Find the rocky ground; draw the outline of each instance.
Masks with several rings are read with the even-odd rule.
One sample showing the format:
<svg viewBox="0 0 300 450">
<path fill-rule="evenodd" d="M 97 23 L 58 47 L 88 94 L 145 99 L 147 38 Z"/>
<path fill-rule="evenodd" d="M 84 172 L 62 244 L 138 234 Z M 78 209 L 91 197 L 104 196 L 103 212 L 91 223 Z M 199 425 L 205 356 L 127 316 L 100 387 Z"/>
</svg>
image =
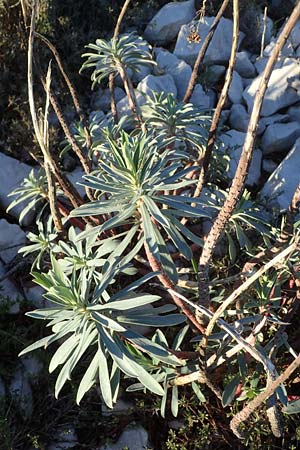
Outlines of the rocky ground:
<svg viewBox="0 0 300 450">
<path fill-rule="evenodd" d="M 300 180 L 300 23 L 298 22 L 290 36 L 273 71 L 264 100 L 257 135 L 255 150 L 247 181 L 248 188 L 281 211 L 285 211 Z M 196 57 L 214 18 L 206 15 L 200 23 L 194 22 L 197 13 L 194 0 L 180 2 L 171 2 L 162 7 L 144 29 L 143 38 L 154 47 L 154 55 L 157 65 L 151 72 L 148 68 L 133 77 L 139 103 L 144 104 L 144 94 L 149 95 L 152 91 L 173 93 L 179 100 L 183 99 Z M 255 94 L 264 68 L 280 32 L 276 23 L 268 16 L 264 36 L 264 47 L 260 48 L 264 26 L 263 11 L 255 8 L 249 18 L 253 26 L 247 30 L 245 26 L 240 34 L 238 53 L 226 107 L 222 114 L 222 128 L 219 135 L 219 152 L 229 154 L 230 161 L 227 170 L 228 177 L 233 178 L 244 141 Z M 8 195 L 15 188 L 31 173 L 32 167 L 0 152 L 0 201 L 3 217 L 0 221 L 0 275 L 1 297 L 6 299 L 6 316 L 12 320 L 19 317 L 24 307 L 24 301 L 38 307 L 45 305 L 40 287 L 33 287 L 28 279 L 21 284 L 16 283 L 16 272 L 28 270 L 17 251 L 26 243 L 26 233 L 34 224 L 35 210 L 28 214 L 22 224 L 17 223 L 23 205 L 13 208 L 7 215 L 5 211 L 11 201 Z M 228 18 L 222 18 L 206 54 L 191 101 L 204 109 L 211 110 L 215 107 L 225 74 L 231 48 L 232 32 L 232 21 Z M 27 420 L 34 414 L 33 390 L 44 365 L 34 357 L 26 357 L 19 361 L 10 380 L 6 377 L 0 377 L 0 397 L 10 398 L 19 407 L 21 416 Z M 127 446 L 132 450 L 152 447 L 146 430 L 140 426 L 126 429 L 115 444 L 109 444 L 98 448 L 102 450 L 118 450 Z M 46 448 L 52 450 L 67 448 L 80 448 L 76 429 L 70 424 L 57 431 Z M 90 120 L 98 120 L 109 111 L 109 94 L 107 88 L 98 88 L 90 97 Z M 120 115 L 130 114 L 128 102 L 122 87 L 118 86 L 116 90 L 117 108 Z M 73 182 L 79 181 L 82 174 L 77 166 L 68 176 Z M 189 33 L 196 28 L 201 38 L 200 42 L 189 42 Z M 294 3 L 287 1 L 272 0 L 270 7 L 279 8 L 281 3 Z M 130 409 L 130 405 L 120 402 L 122 414 Z"/>
</svg>

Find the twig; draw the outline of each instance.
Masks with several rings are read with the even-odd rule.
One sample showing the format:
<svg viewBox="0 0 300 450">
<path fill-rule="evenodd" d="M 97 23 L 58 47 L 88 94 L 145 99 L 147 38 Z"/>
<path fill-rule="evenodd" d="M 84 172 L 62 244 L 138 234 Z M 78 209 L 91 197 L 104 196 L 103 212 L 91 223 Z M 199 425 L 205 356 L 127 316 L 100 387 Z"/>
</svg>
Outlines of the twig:
<svg viewBox="0 0 300 450">
<path fill-rule="evenodd" d="M 33 5 L 28 44 L 28 70 L 27 74 L 28 88 L 29 106 L 35 133 L 40 147 L 43 154 L 48 186 L 48 195 L 51 213 L 53 217 L 54 223 L 56 228 L 59 233 L 63 233 L 63 228 L 59 211 L 56 204 L 56 198 L 55 185 L 52 176 L 51 170 L 53 163 L 49 150 L 48 116 L 49 104 L 49 97 L 51 78 L 51 67 L 49 63 L 46 85 L 46 100 L 44 120 L 43 127 L 39 124 L 35 107 L 33 88 L 33 81 L 32 66 L 33 52 L 34 32 L 37 9 L 37 1 L 35 0 Z"/>
<path fill-rule="evenodd" d="M 277 388 L 286 381 L 297 368 L 300 364 L 300 354 L 288 367 L 285 371 L 272 382 L 265 390 L 246 405 L 243 410 L 236 414 L 234 418 L 230 421 L 230 427 L 235 435 L 239 438 L 242 439 L 244 436 L 240 433 L 238 429 L 241 423 L 248 419 L 251 414 L 258 409 L 265 400 L 274 393 Z"/>
<path fill-rule="evenodd" d="M 298 2 L 277 41 L 263 73 L 259 87 L 255 97 L 253 107 L 245 140 L 242 152 L 235 175 L 226 200 L 213 225 L 204 243 L 204 244 L 198 267 L 200 280 L 199 285 L 199 301 L 203 304 L 209 304 L 208 281 L 208 266 L 215 247 L 231 216 L 243 190 L 245 181 L 252 156 L 258 122 L 263 100 L 272 71 L 279 54 L 285 43 L 290 33 L 300 16 L 300 2 Z"/>
<path fill-rule="evenodd" d="M 185 93 L 183 101 L 187 103 L 190 99 L 192 95 L 197 78 L 200 66 L 202 62 L 207 50 L 215 31 L 226 8 L 230 0 L 224 0 L 205 39 L 200 49 L 196 59 L 190 79 Z"/>
<path fill-rule="evenodd" d="M 195 198 L 199 197 L 206 179 L 209 164 L 215 141 L 221 115 L 223 109 L 228 95 L 230 85 L 232 81 L 233 71 L 236 59 L 236 54 L 238 46 L 239 34 L 239 0 L 233 0 L 233 31 L 231 53 L 227 72 L 224 84 L 213 117 L 209 132 L 208 141 L 202 161 L 202 166 L 200 172 L 198 182 L 195 191 L 193 195 Z"/>
<path fill-rule="evenodd" d="M 274 266 L 283 259 L 290 255 L 294 251 L 298 248 L 298 242 L 295 242 L 282 251 L 271 260 L 262 267 L 254 274 L 250 277 L 242 284 L 238 288 L 234 290 L 230 296 L 224 301 L 222 303 L 213 315 L 207 327 L 204 339 L 203 340 L 203 347 L 207 346 L 207 340 L 212 332 L 215 325 L 217 321 L 229 306 L 259 278 L 267 271 Z"/>
<path fill-rule="evenodd" d="M 171 296 L 174 302 L 182 311 L 194 326 L 202 333 L 204 332 L 204 328 L 198 322 L 195 316 L 191 312 L 190 310 L 181 299 L 179 294 L 176 293 L 175 286 L 166 274 L 163 269 L 160 263 L 155 259 L 150 250 L 146 242 L 145 241 L 144 246 L 147 258 L 148 261 L 153 272 L 160 272 L 160 275 L 158 275 L 159 280 L 166 289 L 171 292 L 172 290 Z"/>
<path fill-rule="evenodd" d="M 268 11 L 267 5 L 264 10 L 263 23 L 263 29 L 261 41 L 261 47 L 260 58 L 264 57 L 263 56 L 265 40 L 266 29 L 267 21 L 267 9 Z"/>
<path fill-rule="evenodd" d="M 86 138 L 86 145 L 88 150 L 91 148 L 92 142 L 87 122 L 86 117 L 80 105 L 77 93 L 75 88 L 71 82 L 66 72 L 61 60 L 58 52 L 54 45 L 44 36 L 35 31 L 36 38 L 37 37 L 46 44 L 53 54 L 54 56 L 60 71 L 67 85 L 73 101 L 74 106 L 79 118 L 83 125 Z M 86 173 L 90 173 L 90 168 L 91 164 L 83 155 L 79 158 Z M 85 159 L 84 163 L 83 165 L 82 159 Z"/>
</svg>

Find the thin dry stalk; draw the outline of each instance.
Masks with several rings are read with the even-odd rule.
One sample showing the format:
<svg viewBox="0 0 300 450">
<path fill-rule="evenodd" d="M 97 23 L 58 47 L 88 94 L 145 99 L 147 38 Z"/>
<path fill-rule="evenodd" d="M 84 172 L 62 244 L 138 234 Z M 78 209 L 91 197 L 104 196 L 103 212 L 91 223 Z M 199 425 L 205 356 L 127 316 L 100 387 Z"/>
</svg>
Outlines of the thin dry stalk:
<svg viewBox="0 0 300 450">
<path fill-rule="evenodd" d="M 35 32 L 35 36 L 37 37 L 48 46 L 54 56 L 59 69 L 66 83 L 73 101 L 74 106 L 80 120 L 83 125 L 86 138 L 86 144 L 88 151 L 91 147 L 92 143 L 91 137 L 87 123 L 86 117 L 80 105 L 77 92 L 66 72 L 57 50 L 53 44 L 45 37 L 39 33 Z M 90 167 L 91 165 L 89 160 L 88 160 L 83 153 L 82 155 L 78 156 L 83 167 L 86 173 L 90 173 L 91 169 Z"/>
<path fill-rule="evenodd" d="M 49 97 L 51 78 L 51 67 L 49 63 L 46 85 L 46 100 L 44 117 L 44 121 L 43 125 L 39 123 L 35 107 L 33 88 L 32 60 L 33 56 L 34 29 L 37 10 L 37 2 L 35 1 L 33 5 L 28 46 L 28 71 L 27 75 L 28 83 L 28 91 L 30 110 L 35 133 L 43 155 L 44 162 L 48 186 L 48 198 L 51 212 L 54 222 L 56 228 L 59 233 L 63 233 L 63 228 L 59 211 L 56 204 L 56 196 L 55 185 L 50 168 L 54 164 L 49 151 L 48 115 L 49 105 Z"/>
<path fill-rule="evenodd" d="M 215 312 L 208 325 L 206 331 L 205 336 L 203 340 L 203 347 L 207 346 L 207 339 L 211 334 L 215 325 L 218 320 L 226 310 L 243 292 L 247 291 L 252 284 L 266 272 L 271 268 L 278 264 L 280 261 L 284 260 L 297 249 L 299 243 L 295 242 L 275 256 L 272 260 L 268 262 L 236 289 L 232 293 L 219 307 Z"/>
<path fill-rule="evenodd" d="M 293 11 L 277 41 L 263 73 L 259 87 L 256 94 L 247 132 L 242 152 L 236 172 L 226 200 L 213 225 L 205 241 L 198 267 L 199 275 L 199 299 L 200 303 L 209 305 L 208 279 L 208 269 L 209 263 L 216 245 L 236 206 L 244 187 L 245 180 L 248 172 L 248 168 L 251 161 L 258 122 L 263 100 L 272 71 L 280 52 L 293 28 L 300 16 L 300 2 L 298 2 Z"/>
<path fill-rule="evenodd" d="M 265 38 L 267 22 L 267 12 L 268 8 L 266 6 L 264 10 L 263 23 L 263 29 L 261 41 L 261 49 L 260 56 L 262 59 L 263 55 L 265 42 Z"/>
<path fill-rule="evenodd" d="M 200 66 L 203 60 L 209 45 L 216 29 L 224 12 L 228 5 L 229 0 L 224 0 L 205 39 L 200 49 L 196 59 L 190 79 L 183 100 L 185 103 L 189 102 L 193 92 L 196 82 Z"/>
<path fill-rule="evenodd" d="M 160 276 L 159 274 L 158 277 L 163 286 L 170 291 L 170 294 L 174 302 L 178 307 L 186 316 L 198 331 L 199 330 L 202 334 L 204 331 L 203 327 L 199 324 L 194 315 L 190 310 L 180 298 L 180 297 L 176 292 L 176 287 L 165 273 L 160 264 L 154 257 L 151 252 L 146 242 L 144 246 L 147 259 L 153 272 L 160 272 Z"/>
<path fill-rule="evenodd" d="M 202 161 L 202 166 L 200 171 L 199 178 L 194 194 L 195 198 L 200 196 L 203 186 L 207 176 L 208 167 L 215 142 L 217 130 L 218 130 L 221 114 L 228 96 L 229 88 L 232 81 L 233 71 L 236 59 L 236 55 L 238 47 L 239 33 L 239 0 L 234 0 L 233 5 L 233 32 L 231 53 L 227 72 L 224 84 L 215 110 L 210 128 L 207 146 Z"/>
<path fill-rule="evenodd" d="M 260 394 L 256 397 L 243 408 L 243 410 L 236 414 L 234 418 L 230 421 L 230 427 L 233 432 L 238 438 L 243 439 L 244 437 L 238 429 L 241 423 L 246 421 L 254 411 L 256 411 L 266 399 L 272 395 L 278 387 L 286 381 L 298 367 L 300 364 L 300 354 L 288 367 L 283 373 L 279 376 Z"/>
<path fill-rule="evenodd" d="M 118 122 L 118 114 L 116 106 L 115 94 L 114 85 L 114 74 L 110 74 L 109 77 L 109 87 L 111 99 L 111 111 L 115 122 Z M 119 36 L 120 28 L 121 24 L 126 12 L 130 2 L 130 0 L 125 0 L 125 1 L 118 17 L 114 31 L 113 38 L 113 39 L 117 40 Z"/>
</svg>

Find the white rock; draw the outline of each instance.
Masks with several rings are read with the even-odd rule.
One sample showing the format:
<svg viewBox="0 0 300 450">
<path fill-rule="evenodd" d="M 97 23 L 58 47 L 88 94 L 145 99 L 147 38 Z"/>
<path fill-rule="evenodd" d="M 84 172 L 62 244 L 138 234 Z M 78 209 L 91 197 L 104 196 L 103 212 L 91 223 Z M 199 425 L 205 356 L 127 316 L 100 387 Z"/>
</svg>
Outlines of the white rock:
<svg viewBox="0 0 300 450">
<path fill-rule="evenodd" d="M 167 74 L 159 76 L 155 76 L 150 74 L 142 80 L 138 85 L 135 91 L 137 102 L 141 107 L 146 102 L 145 95 L 150 95 L 154 92 L 158 92 L 173 93 L 176 97 L 177 93 L 177 89 L 173 78 L 171 75 Z M 120 117 L 125 116 L 132 116 L 132 112 L 129 106 L 128 98 L 125 97 L 117 103 L 117 107 L 118 113 Z"/>
<path fill-rule="evenodd" d="M 288 39 L 286 43 L 282 49 L 280 53 L 280 56 L 283 57 L 288 57 L 292 58 L 295 57 L 295 49 L 290 40 Z M 268 44 L 264 50 L 263 54 L 265 57 L 269 57 L 274 49 L 277 40 L 276 38 L 272 38 L 272 39 L 269 44 Z"/>
<path fill-rule="evenodd" d="M 288 44 L 295 50 L 300 44 L 300 24 L 297 20 L 291 32 L 288 37 L 286 46 Z M 281 27 L 277 34 L 277 38 L 278 38 L 282 31 L 285 25 L 285 22 Z M 286 21 L 288 20 L 287 18 Z"/>
<path fill-rule="evenodd" d="M 243 82 L 241 76 L 235 71 L 233 71 L 232 80 L 229 88 L 228 95 L 230 101 L 234 104 L 239 104 L 242 102 L 243 96 L 243 89 L 244 91 Z"/>
<path fill-rule="evenodd" d="M 85 187 L 78 183 L 82 183 L 83 182 L 83 178 L 82 178 L 85 174 L 85 173 L 81 167 L 76 167 L 72 172 L 68 172 L 67 175 L 68 178 L 72 183 L 75 187 L 82 198 L 86 195 Z"/>
<path fill-rule="evenodd" d="M 8 199 L 8 194 L 18 187 L 20 187 L 24 179 L 27 178 L 32 169 L 32 167 L 2 153 L 0 153 L 0 181 L 1 179 L 0 188 L 0 206 L 4 209 L 8 207 L 11 202 L 16 198 L 14 197 L 9 197 Z M 23 202 L 8 212 L 15 217 L 18 218 L 24 207 L 24 206 L 28 204 Z M 35 216 L 35 212 L 33 208 L 25 217 L 23 220 L 23 225 L 29 225 L 33 220 Z"/>
<path fill-rule="evenodd" d="M 113 444 L 106 444 L 105 446 L 101 446 L 99 450 L 120 450 L 127 447 L 131 450 L 146 450 L 148 447 L 148 433 L 142 426 L 138 426 L 134 428 L 126 428 L 121 435 L 117 443 Z"/>
<path fill-rule="evenodd" d="M 214 107 L 214 100 L 215 100 L 209 93 L 205 93 L 201 84 L 196 84 L 194 88 L 193 93 L 190 99 L 190 102 L 199 107 L 205 109 L 210 109 Z"/>
<path fill-rule="evenodd" d="M 8 222 L 4 219 L 0 219 L 0 254 L 1 258 L 6 264 L 10 262 L 17 254 L 19 249 L 25 245 L 26 239 L 26 235 L 22 229 L 16 224 L 12 224 Z"/>
<path fill-rule="evenodd" d="M 29 418 L 32 414 L 33 410 L 33 400 L 32 391 L 29 383 L 27 377 L 21 369 L 18 369 L 15 373 L 13 377 L 12 381 L 9 387 L 9 391 L 11 396 L 15 403 L 19 405 L 22 414 L 25 418 Z"/>
<path fill-rule="evenodd" d="M 296 189 L 300 182 L 300 139 L 298 139 L 293 147 L 288 154 L 269 178 L 265 184 L 261 192 L 261 196 L 267 198 L 269 205 L 278 207 L 282 211 L 287 210 L 290 204 Z"/>
<path fill-rule="evenodd" d="M 43 298 L 43 293 L 45 293 L 45 290 L 40 286 L 34 286 L 30 287 L 24 287 L 24 291 L 25 299 L 29 302 L 33 304 L 36 308 L 44 308 L 53 307 L 54 303 L 47 299 Z"/>
<path fill-rule="evenodd" d="M 67 425 L 59 427 L 54 436 L 53 442 L 48 446 L 47 445 L 47 450 L 62 450 L 77 447 L 78 445 L 78 440 L 77 435 L 75 429 L 73 425 Z"/>
<path fill-rule="evenodd" d="M 171 2 L 163 6 L 152 19 L 145 29 L 144 36 L 149 42 L 159 45 L 163 45 L 167 44 L 176 38 L 181 26 L 191 21 L 195 17 L 196 11 L 194 5 L 194 0 L 189 0 L 182 2 Z"/>
<path fill-rule="evenodd" d="M 288 108 L 287 113 L 290 118 L 290 120 L 300 122 L 300 103 L 298 103 Z"/>
<path fill-rule="evenodd" d="M 236 61 L 235 66 L 234 68 L 236 72 L 238 72 L 241 77 L 250 78 L 252 78 L 256 76 L 256 71 L 255 67 L 251 61 L 250 60 L 247 52 L 245 51 L 241 51 L 243 52 L 237 52 L 236 57 Z"/>
<path fill-rule="evenodd" d="M 270 57 L 260 57 L 258 58 L 257 58 L 254 64 L 258 74 L 261 74 L 263 70 L 264 70 L 269 58 Z M 282 67 L 286 59 L 285 57 L 279 57 L 276 62 L 273 70 L 278 69 Z"/>
<path fill-rule="evenodd" d="M 229 119 L 229 123 L 232 128 L 238 131 L 245 132 L 246 132 L 248 128 L 249 118 L 250 117 L 246 110 L 246 109 L 243 105 L 239 104 L 234 104 L 231 109 Z"/>
<path fill-rule="evenodd" d="M 300 137 L 300 128 L 298 122 L 291 122 L 289 123 L 279 123 L 273 124 L 268 126 L 262 137 L 261 145 L 264 155 L 276 152 L 286 151 L 290 149 L 294 144 L 296 140 Z"/>
<path fill-rule="evenodd" d="M 156 60 L 158 64 L 159 68 L 163 69 L 167 73 L 168 73 L 173 77 L 177 90 L 177 96 L 179 100 L 182 100 L 186 91 L 192 72 L 192 68 L 184 61 L 179 59 L 173 54 L 168 51 L 161 48 L 155 49 Z"/>
<path fill-rule="evenodd" d="M 208 79 L 209 84 L 212 85 L 218 82 L 225 73 L 226 72 L 226 68 L 222 65 L 211 65 L 206 67 L 206 75 Z"/>
<path fill-rule="evenodd" d="M 0 281 L 0 299 L 2 296 L 2 303 L 4 298 L 7 302 L 8 308 L 8 312 L 11 314 L 15 314 L 19 313 L 20 309 L 20 305 L 19 304 L 22 299 L 22 295 L 11 281 L 7 278 L 3 279 L 5 280 Z M 0 260 L 0 279 L 7 273 L 2 262 Z"/>
<path fill-rule="evenodd" d="M 220 64 L 227 63 L 229 59 L 231 51 L 233 22 L 230 20 L 222 17 L 209 46 L 206 52 L 204 60 L 205 63 L 214 64 Z M 199 31 L 201 38 L 200 43 L 189 42 L 188 38 L 194 24 L 197 26 L 198 22 L 194 22 L 190 24 L 182 26 L 179 33 L 174 51 L 174 53 L 179 58 L 184 60 L 189 64 L 193 65 L 214 20 L 214 17 L 204 17 L 203 21 L 200 22 Z M 239 45 L 244 37 L 244 33 L 240 33 Z"/>
<path fill-rule="evenodd" d="M 273 114 L 284 107 L 289 106 L 295 103 L 299 100 L 299 97 L 296 90 L 289 86 L 289 77 L 296 77 L 300 75 L 300 65 L 294 60 L 290 59 L 286 59 L 282 67 L 274 70 L 272 73 L 264 99 L 261 112 L 261 116 L 269 116 Z M 243 95 L 248 107 L 248 113 L 252 110 L 255 95 L 258 89 L 262 75 L 255 78 L 250 86 L 245 90 Z"/>
<path fill-rule="evenodd" d="M 103 416 L 123 415 L 127 415 L 129 414 L 129 410 L 134 407 L 133 403 L 124 400 L 120 398 L 117 401 L 113 408 L 113 409 L 108 408 L 104 402 L 101 405 L 101 411 Z"/>
<path fill-rule="evenodd" d="M 110 92 L 108 88 L 104 89 L 101 88 L 93 94 L 92 99 L 92 109 L 95 110 L 101 110 L 105 112 L 105 113 L 109 111 L 110 111 Z M 115 88 L 115 97 L 116 103 L 126 96 L 125 91 L 121 88 L 117 86 Z"/>
<path fill-rule="evenodd" d="M 220 148 L 221 152 L 227 149 L 230 159 L 229 166 L 227 172 L 228 177 L 231 179 L 234 177 L 241 154 L 246 134 L 235 130 L 231 130 L 220 136 L 220 142 L 222 142 L 223 150 Z M 246 181 L 246 185 L 252 186 L 258 183 L 261 173 L 261 168 L 262 152 L 258 149 L 254 149 L 252 159 L 250 166 L 248 175 Z"/>
<path fill-rule="evenodd" d="M 43 365 L 42 364 L 35 356 L 23 356 L 20 358 L 26 374 L 30 380 L 31 383 L 34 383 L 38 381 L 38 378 L 40 374 L 43 369 Z"/>
<path fill-rule="evenodd" d="M 146 77 L 138 84 L 137 89 L 140 92 L 146 95 L 151 96 L 152 92 L 158 92 L 172 93 L 177 97 L 177 89 L 173 77 L 169 74 L 159 76 L 155 76 L 151 74 Z"/>
<path fill-rule="evenodd" d="M 273 171 L 277 168 L 278 164 L 277 164 L 273 161 L 268 159 L 264 159 L 262 164 L 262 168 L 265 172 L 270 173 L 275 172 Z"/>
<path fill-rule="evenodd" d="M 288 114 L 283 114 L 277 113 L 275 114 L 267 117 L 263 117 L 260 119 L 260 123 L 264 128 L 270 125 L 277 123 L 286 123 L 290 122 L 290 119 Z"/>
</svg>

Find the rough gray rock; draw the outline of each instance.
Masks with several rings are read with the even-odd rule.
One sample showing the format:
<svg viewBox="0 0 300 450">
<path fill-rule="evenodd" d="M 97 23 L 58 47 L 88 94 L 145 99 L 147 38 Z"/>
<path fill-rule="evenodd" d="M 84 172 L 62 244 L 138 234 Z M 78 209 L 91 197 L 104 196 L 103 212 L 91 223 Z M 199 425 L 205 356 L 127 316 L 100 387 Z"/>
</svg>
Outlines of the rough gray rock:
<svg viewBox="0 0 300 450">
<path fill-rule="evenodd" d="M 16 404 L 18 404 L 21 412 L 24 417 L 27 418 L 31 417 L 33 410 L 33 399 L 32 390 L 27 378 L 23 370 L 18 369 L 15 373 L 9 387 L 9 391 L 12 398 Z"/>
<path fill-rule="evenodd" d="M 264 159 L 262 164 L 262 168 L 265 172 L 270 173 L 275 172 L 273 171 L 277 168 L 278 164 L 277 164 L 273 161 L 269 159 Z"/>
<path fill-rule="evenodd" d="M 261 196 L 266 198 L 269 204 L 280 209 L 280 211 L 284 211 L 288 209 L 296 189 L 300 181 L 300 139 L 298 139 L 293 147 L 269 178 L 265 184 L 261 192 Z"/>
<path fill-rule="evenodd" d="M 27 178 L 32 169 L 32 167 L 2 153 L 0 153 L 0 181 L 1 179 L 0 188 L 0 208 L 6 209 L 15 197 L 9 197 L 8 199 L 8 194 L 12 192 L 15 188 L 20 187 L 21 183 L 26 178 Z M 24 207 L 28 203 L 21 203 L 8 212 L 15 217 L 18 218 Z M 35 216 L 35 212 L 32 208 L 32 211 L 27 214 L 23 220 L 23 225 L 29 225 L 32 221 Z"/>
<path fill-rule="evenodd" d="M 228 94 L 229 100 L 234 104 L 239 104 L 242 102 L 243 98 L 243 89 L 244 91 L 243 82 L 241 77 L 235 70 L 233 71 L 232 80 L 229 89 Z"/>
<path fill-rule="evenodd" d="M 225 66 L 221 65 L 211 65 L 206 68 L 206 71 L 209 85 L 212 86 L 219 81 L 224 74 L 225 74 L 226 70 Z"/>
<path fill-rule="evenodd" d="M 177 97 L 177 89 L 173 77 L 169 74 L 159 76 L 155 76 L 150 74 L 141 81 L 137 86 L 137 90 L 143 94 L 151 96 L 152 92 L 159 92 L 172 93 Z"/>
<path fill-rule="evenodd" d="M 299 99 L 299 97 L 296 90 L 290 86 L 289 79 L 300 76 L 300 65 L 295 60 L 287 58 L 284 62 L 281 68 L 275 69 L 272 73 L 264 99 L 261 112 L 261 116 L 269 116 L 281 109 L 296 103 Z M 244 90 L 243 96 L 248 106 L 248 112 L 251 112 L 253 106 L 254 98 L 261 80 L 261 75 L 260 75 L 254 79 L 250 86 Z"/>
<path fill-rule="evenodd" d="M 230 20 L 222 17 L 208 48 L 204 59 L 204 63 L 215 64 L 220 64 L 227 63 L 230 56 L 232 40 L 232 36 L 233 22 Z M 197 23 L 193 22 L 182 26 L 179 32 L 174 52 L 178 58 L 185 60 L 188 64 L 193 65 L 200 49 L 205 39 L 214 20 L 214 17 L 204 17 L 203 22 L 200 22 L 199 29 L 199 33 L 201 37 L 200 43 L 188 42 L 189 35 L 194 25 L 197 27 L 198 21 Z M 240 44 L 245 34 L 241 32 L 240 35 L 239 44 Z"/>
<path fill-rule="evenodd" d="M 288 108 L 287 113 L 290 118 L 290 120 L 298 122 L 300 122 L 300 103 L 298 103 Z"/>
<path fill-rule="evenodd" d="M 213 92 L 211 91 L 205 93 L 201 84 L 196 84 L 194 88 L 193 93 L 190 99 L 190 102 L 199 107 L 205 109 L 210 109 L 214 107 L 215 97 Z"/>
<path fill-rule="evenodd" d="M 228 177 L 231 179 L 234 177 L 241 154 L 246 134 L 235 130 L 231 130 L 220 136 L 220 141 L 223 147 L 221 151 L 227 149 L 230 159 L 229 166 L 227 172 Z M 246 185 L 252 186 L 258 183 L 261 173 L 261 168 L 262 152 L 258 149 L 254 149 L 252 160 L 250 166 L 248 175 L 246 181 Z"/>
<path fill-rule="evenodd" d="M 241 77 L 250 78 L 252 78 L 256 76 L 256 71 L 255 67 L 251 61 L 250 60 L 247 52 L 245 51 L 240 51 L 242 52 L 237 52 L 236 56 L 235 71 L 238 72 Z"/>
<path fill-rule="evenodd" d="M 246 109 L 243 105 L 239 104 L 234 104 L 231 109 L 229 119 L 229 123 L 232 128 L 238 131 L 245 132 L 247 131 L 248 127 L 249 119 L 250 115 L 247 113 Z"/>
<path fill-rule="evenodd" d="M 91 103 L 93 111 L 94 110 L 100 110 L 106 113 L 111 110 L 110 109 L 110 93 L 109 88 L 105 89 L 100 88 L 93 94 Z M 115 88 L 115 95 L 116 103 L 126 96 L 125 91 L 121 88 L 117 86 Z"/>
<path fill-rule="evenodd" d="M 17 289 L 13 283 L 7 278 L 4 278 L 0 283 L 0 300 L 3 304 L 4 301 L 7 302 L 8 310 L 9 314 L 15 314 L 19 313 L 20 309 L 20 305 L 19 304 L 22 299 L 22 294 Z M 2 262 L 0 260 L 0 280 L 7 273 Z"/>
<path fill-rule="evenodd" d="M 73 425 L 65 425 L 64 427 L 60 427 L 57 431 L 54 437 L 53 443 L 50 444 L 47 448 L 47 450 L 63 450 L 76 447 L 78 446 L 78 440 L 77 435 L 75 429 Z"/>
<path fill-rule="evenodd" d="M 139 83 L 136 90 L 135 90 L 137 102 L 141 107 L 145 102 L 145 95 L 151 95 L 153 91 L 158 92 L 172 93 L 177 97 L 177 89 L 173 77 L 169 74 L 157 76 L 150 74 Z M 120 117 L 125 115 L 132 116 L 132 112 L 129 107 L 128 97 L 125 97 L 117 103 L 117 107 L 118 113 Z"/>
<path fill-rule="evenodd" d="M 295 122 L 291 122 L 289 123 L 276 123 L 268 126 L 262 137 L 261 145 L 264 155 L 266 155 L 277 152 L 287 151 L 293 146 L 295 142 L 300 136 L 300 130 L 299 123 Z"/>
<path fill-rule="evenodd" d="M 0 255 L 5 264 L 10 263 L 17 254 L 19 249 L 24 246 L 26 240 L 26 236 L 24 232 L 18 225 L 9 223 L 4 219 L 0 219 Z"/>
<path fill-rule="evenodd" d="M 192 68 L 184 61 L 179 59 L 173 54 L 166 50 L 161 48 L 155 49 L 156 60 L 159 67 L 169 74 L 173 77 L 177 90 L 177 96 L 179 100 L 182 100 L 186 91 L 192 72 Z"/>
<path fill-rule="evenodd" d="M 181 26 L 190 22 L 195 17 L 196 11 L 194 5 L 194 0 L 189 0 L 182 2 L 171 2 L 163 6 L 152 19 L 145 29 L 144 36 L 149 42 L 159 45 L 164 45 L 169 43 L 176 38 Z"/>
<path fill-rule="evenodd" d="M 120 450 L 127 447 L 131 450 L 143 450 L 148 448 L 148 434 L 146 430 L 140 426 L 132 428 L 126 428 L 121 435 L 117 443 L 113 444 L 106 444 L 105 446 L 101 446 L 100 450 Z"/>
<path fill-rule="evenodd" d="M 34 286 L 30 287 L 24 287 L 24 291 L 25 299 L 29 302 L 33 304 L 36 308 L 44 308 L 53 307 L 54 303 L 47 299 L 43 298 L 43 293 L 45 293 L 45 290 L 40 286 Z"/>
<path fill-rule="evenodd" d="M 84 181 L 82 177 L 86 174 L 85 173 L 81 167 L 76 167 L 73 171 L 68 173 L 67 176 L 68 178 L 72 183 L 75 187 L 82 198 L 86 195 L 85 187 L 78 183 L 82 183 Z"/>
<path fill-rule="evenodd" d="M 26 355 L 21 357 L 21 362 L 24 368 L 26 374 L 30 380 L 31 383 L 34 383 L 38 381 L 38 378 L 40 374 L 43 369 L 43 366 L 41 362 L 34 356 L 29 355 L 29 356 Z"/>
</svg>

